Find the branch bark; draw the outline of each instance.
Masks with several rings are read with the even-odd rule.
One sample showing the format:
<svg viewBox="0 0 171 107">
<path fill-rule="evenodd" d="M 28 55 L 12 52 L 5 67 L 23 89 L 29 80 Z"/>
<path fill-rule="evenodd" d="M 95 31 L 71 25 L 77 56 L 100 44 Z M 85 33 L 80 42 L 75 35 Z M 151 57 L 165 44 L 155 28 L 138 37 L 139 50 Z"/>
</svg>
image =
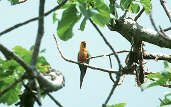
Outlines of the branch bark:
<svg viewBox="0 0 171 107">
<path fill-rule="evenodd" d="M 39 19 L 38 24 L 38 30 L 36 40 L 34 47 L 33 53 L 31 61 L 31 65 L 35 66 L 37 61 L 37 58 L 39 53 L 41 41 L 44 33 L 44 16 L 43 18 L 44 10 L 45 0 L 40 0 L 39 13 L 39 17 L 43 17 Z"/>
<path fill-rule="evenodd" d="M 161 47 L 170 48 L 171 50 L 171 39 L 167 39 L 163 37 L 163 36 L 159 34 L 155 31 L 151 29 L 146 28 L 142 26 L 137 23 L 132 19 L 128 18 L 124 18 L 122 19 L 116 20 L 116 22 L 115 26 L 111 27 L 113 26 L 108 26 L 111 31 L 115 31 L 119 33 L 124 37 L 130 42 L 132 42 L 132 38 L 147 42 L 158 46 Z"/>
</svg>

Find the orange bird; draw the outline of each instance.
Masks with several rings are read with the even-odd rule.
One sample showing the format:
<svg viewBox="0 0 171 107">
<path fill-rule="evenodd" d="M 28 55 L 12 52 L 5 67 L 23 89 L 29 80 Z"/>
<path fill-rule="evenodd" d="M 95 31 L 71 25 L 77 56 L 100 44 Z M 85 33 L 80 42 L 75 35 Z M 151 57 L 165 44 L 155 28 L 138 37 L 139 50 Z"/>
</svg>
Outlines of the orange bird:
<svg viewBox="0 0 171 107">
<path fill-rule="evenodd" d="M 86 63 L 89 64 L 89 59 L 88 58 L 90 57 L 90 53 L 89 55 L 87 48 L 86 47 L 86 41 L 82 41 L 80 44 L 80 49 L 78 55 L 78 62 L 82 63 Z M 80 75 L 80 89 L 81 89 L 84 76 L 85 76 L 87 68 L 88 67 L 80 64 L 79 63 L 80 72 L 81 70 Z"/>
</svg>

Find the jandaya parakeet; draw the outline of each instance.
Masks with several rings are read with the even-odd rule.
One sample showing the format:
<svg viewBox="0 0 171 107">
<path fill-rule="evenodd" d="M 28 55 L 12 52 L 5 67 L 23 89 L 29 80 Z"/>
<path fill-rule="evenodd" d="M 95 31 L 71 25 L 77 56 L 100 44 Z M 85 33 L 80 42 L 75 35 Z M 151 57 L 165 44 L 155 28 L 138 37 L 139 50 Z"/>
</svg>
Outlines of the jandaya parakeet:
<svg viewBox="0 0 171 107">
<path fill-rule="evenodd" d="M 82 63 L 86 63 L 89 64 L 89 59 L 86 59 L 90 57 L 90 53 L 89 55 L 87 48 L 86 47 L 86 41 L 82 41 L 80 44 L 80 49 L 78 55 L 78 62 Z M 80 75 L 80 90 L 82 85 L 82 84 L 84 76 L 85 76 L 87 68 L 86 66 L 79 64 L 80 72 L 81 70 Z"/>
</svg>

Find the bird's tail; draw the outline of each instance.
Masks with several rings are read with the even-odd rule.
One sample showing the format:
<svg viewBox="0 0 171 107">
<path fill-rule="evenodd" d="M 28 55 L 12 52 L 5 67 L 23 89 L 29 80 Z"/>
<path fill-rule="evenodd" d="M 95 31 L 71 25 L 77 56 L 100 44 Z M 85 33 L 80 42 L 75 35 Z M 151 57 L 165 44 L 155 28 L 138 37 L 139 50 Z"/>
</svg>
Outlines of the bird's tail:
<svg viewBox="0 0 171 107">
<path fill-rule="evenodd" d="M 87 72 L 81 72 L 80 77 L 80 88 L 81 90 L 83 80 L 86 73 Z"/>
</svg>

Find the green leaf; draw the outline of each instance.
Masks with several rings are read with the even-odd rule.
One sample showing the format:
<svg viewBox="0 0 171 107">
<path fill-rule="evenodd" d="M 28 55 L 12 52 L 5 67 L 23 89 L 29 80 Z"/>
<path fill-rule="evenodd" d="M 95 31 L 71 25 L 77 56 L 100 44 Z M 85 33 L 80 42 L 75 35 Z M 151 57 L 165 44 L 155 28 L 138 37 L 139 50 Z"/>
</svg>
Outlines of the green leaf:
<svg viewBox="0 0 171 107">
<path fill-rule="evenodd" d="M 1 97 L 0 98 L 0 103 L 4 103 L 10 105 L 14 103 L 18 100 L 19 100 L 19 96 L 21 92 L 21 83 L 17 84 L 14 88 L 11 89 L 7 92 Z M 9 77 L 8 77 L 3 80 L 0 81 L 0 85 L 1 89 L 0 87 L 0 92 L 4 90 L 5 89 L 16 80 L 15 76 L 14 75 Z"/>
<path fill-rule="evenodd" d="M 104 17 L 99 14 L 96 15 L 92 17 L 93 22 L 94 22 L 102 27 L 104 27 L 107 22 L 106 21 Z"/>
<path fill-rule="evenodd" d="M 169 66 L 168 62 L 166 61 L 164 61 L 164 68 L 168 68 Z"/>
<path fill-rule="evenodd" d="M 14 5 L 19 3 L 19 0 L 7 0 L 11 2 L 11 5 Z"/>
<path fill-rule="evenodd" d="M 39 52 L 41 53 L 45 53 L 46 51 L 46 49 L 43 49 Z"/>
<path fill-rule="evenodd" d="M 140 0 L 140 2 L 144 7 L 146 13 L 150 13 L 151 9 L 152 9 L 152 5 L 150 1 L 151 0 Z"/>
<path fill-rule="evenodd" d="M 95 2 L 95 7 L 96 7 L 98 12 L 100 13 L 98 14 L 93 17 L 93 21 L 99 25 L 103 27 L 104 27 L 104 25 L 109 23 L 110 19 L 110 11 L 109 7 L 105 4 L 103 0 L 95 0 L 96 4 Z"/>
<path fill-rule="evenodd" d="M 133 0 L 121 0 L 120 3 L 121 8 L 122 10 L 127 9 L 128 9 L 131 4 Z"/>
<path fill-rule="evenodd" d="M 57 20 L 56 16 L 56 12 L 53 12 L 53 22 L 54 24 Z"/>
<path fill-rule="evenodd" d="M 14 52 L 22 58 L 23 58 L 26 63 L 30 63 L 32 55 L 32 51 L 29 51 L 24 48 L 20 46 L 17 46 L 13 48 Z"/>
<path fill-rule="evenodd" d="M 163 76 L 159 73 L 152 73 L 154 74 L 150 74 L 146 77 L 149 79 L 156 78 L 162 78 Z"/>
<path fill-rule="evenodd" d="M 137 4 L 132 3 L 131 5 L 131 9 L 132 13 L 138 13 L 140 9 L 140 6 Z"/>
<path fill-rule="evenodd" d="M 109 105 L 106 107 L 125 107 L 126 103 L 120 103 L 118 104 L 113 105 L 109 106 Z"/>
<path fill-rule="evenodd" d="M 84 29 L 86 24 L 87 18 L 84 18 L 80 25 L 80 30 L 83 31 L 84 31 Z"/>
<path fill-rule="evenodd" d="M 165 107 L 164 105 L 168 105 L 166 107 L 168 107 L 171 105 L 171 97 L 170 99 L 171 93 L 167 93 L 169 94 L 166 94 L 160 105 L 161 107 Z M 164 103 L 163 104 L 163 102 L 164 102 Z"/>
<path fill-rule="evenodd" d="M 57 29 L 57 33 L 60 39 L 65 41 L 71 38 L 73 35 L 72 29 L 76 22 L 80 19 L 81 15 L 78 15 L 77 12 L 75 5 L 71 5 L 66 9 L 65 9 L 62 15 L 62 19 L 59 21 Z"/>
</svg>

